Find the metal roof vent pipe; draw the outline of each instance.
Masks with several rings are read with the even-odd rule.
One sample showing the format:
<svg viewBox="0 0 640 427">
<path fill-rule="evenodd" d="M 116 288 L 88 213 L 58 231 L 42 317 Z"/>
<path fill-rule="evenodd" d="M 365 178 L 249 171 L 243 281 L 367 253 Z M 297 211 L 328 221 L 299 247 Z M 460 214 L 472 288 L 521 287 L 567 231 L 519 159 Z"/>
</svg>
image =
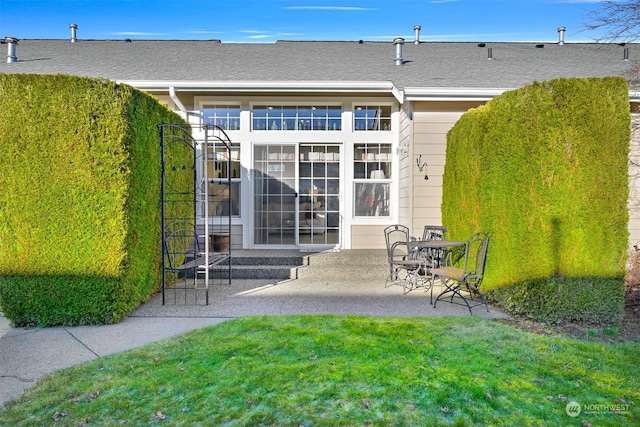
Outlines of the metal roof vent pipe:
<svg viewBox="0 0 640 427">
<path fill-rule="evenodd" d="M 404 38 L 397 38 L 393 40 L 395 41 L 394 42 L 396 53 L 395 65 L 403 65 L 402 51 L 404 42 Z"/>
<path fill-rule="evenodd" d="M 627 47 L 625 47 L 623 51 L 623 60 L 628 61 L 629 59 L 629 48 Z"/>
<path fill-rule="evenodd" d="M 560 27 L 557 29 L 559 36 L 559 38 L 558 45 L 563 46 L 565 42 L 564 38 L 564 34 L 566 30 L 566 27 Z"/>
<path fill-rule="evenodd" d="M 77 40 L 77 31 L 78 25 L 73 23 L 69 25 L 69 26 L 71 30 L 71 40 L 70 38 L 71 43 L 75 43 Z"/>
<path fill-rule="evenodd" d="M 491 47 L 489 47 L 488 50 L 488 60 L 493 60 L 493 52 Z"/>
<path fill-rule="evenodd" d="M 7 42 L 8 48 L 7 59 L 6 63 L 13 63 L 17 62 L 17 60 L 16 47 L 19 40 L 18 39 L 11 36 L 6 36 L 5 39 L 6 44 Z"/>
<path fill-rule="evenodd" d="M 415 25 L 414 28 L 414 32 L 415 34 L 414 39 L 414 43 L 415 45 L 419 45 L 420 44 L 419 35 L 421 28 L 421 26 L 419 25 Z"/>
</svg>

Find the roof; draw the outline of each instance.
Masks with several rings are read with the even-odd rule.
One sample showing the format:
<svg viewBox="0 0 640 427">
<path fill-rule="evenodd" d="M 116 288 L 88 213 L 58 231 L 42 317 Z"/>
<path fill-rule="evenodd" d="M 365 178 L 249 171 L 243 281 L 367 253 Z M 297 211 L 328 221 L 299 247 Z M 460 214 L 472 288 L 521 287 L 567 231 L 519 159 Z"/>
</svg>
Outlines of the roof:
<svg viewBox="0 0 640 427">
<path fill-rule="evenodd" d="M 82 40 L 72 43 L 68 40 L 21 39 L 16 48 L 17 62 L 0 64 L 0 73 L 68 74 L 103 78 L 132 84 L 143 89 L 176 87 L 184 89 L 214 89 L 252 90 L 269 87 L 284 91 L 292 88 L 324 90 L 338 89 L 398 91 L 417 98 L 445 94 L 449 97 L 475 97 L 520 87 L 533 82 L 562 77 L 600 77 L 621 75 L 636 63 L 632 60 L 640 58 L 640 44 L 567 43 L 560 45 L 554 43 L 536 47 L 535 43 L 500 42 L 481 44 L 473 42 L 405 42 L 402 52 L 403 65 L 395 65 L 396 48 L 393 42 L 281 41 L 272 44 L 248 43 L 222 43 L 218 40 Z M 628 49 L 629 60 L 623 60 L 624 49 Z M 491 47 L 493 59 L 487 59 Z"/>
</svg>

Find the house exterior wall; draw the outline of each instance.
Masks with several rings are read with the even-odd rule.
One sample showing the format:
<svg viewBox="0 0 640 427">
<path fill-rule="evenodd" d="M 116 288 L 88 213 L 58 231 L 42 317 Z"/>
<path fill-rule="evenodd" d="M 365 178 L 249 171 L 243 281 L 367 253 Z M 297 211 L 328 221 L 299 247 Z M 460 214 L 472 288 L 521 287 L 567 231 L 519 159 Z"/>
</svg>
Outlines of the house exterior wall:
<svg viewBox="0 0 640 427">
<path fill-rule="evenodd" d="M 414 236 L 421 235 L 424 224 L 441 225 L 442 180 L 446 158 L 446 137 L 448 132 L 465 112 L 485 102 L 417 101 L 394 105 L 398 113 L 395 121 L 397 128 L 392 137 L 394 162 L 397 166 L 394 172 L 394 208 L 391 217 L 366 220 L 352 218 L 352 208 L 347 205 L 345 209 L 343 248 L 360 249 L 379 249 L 385 247 L 383 231 L 387 225 L 395 223 L 406 224 Z M 234 95 L 212 96 L 200 93 L 181 93 L 178 98 L 188 111 L 189 120 L 194 124 L 200 124 L 200 104 L 203 99 L 213 102 L 240 102 L 248 124 L 252 103 L 277 102 L 330 102 L 343 104 L 346 111 L 356 102 L 366 102 L 372 99 L 382 102 L 392 102 L 389 98 L 375 98 L 339 96 L 316 97 L 310 96 L 287 97 L 272 95 L 247 97 Z M 630 143 L 630 156 L 629 175 L 630 183 L 629 206 L 629 246 L 640 245 L 640 104 L 632 104 L 632 137 Z M 343 203 L 350 204 L 353 200 L 351 176 L 352 172 L 348 165 L 353 156 L 352 137 L 347 134 L 335 140 L 343 145 L 344 166 L 343 171 L 344 186 Z M 250 248 L 249 235 L 252 229 L 249 221 L 250 211 L 244 211 L 242 218 L 233 218 L 231 244 L 233 248 Z M 249 129 L 233 136 L 232 140 L 248 146 L 264 136 L 255 137 Z M 179 109 L 167 94 L 155 93 L 159 100 L 175 111 Z M 251 150 L 243 148 L 243 166 L 251 168 Z M 292 141 L 314 141 L 291 132 L 284 136 Z M 248 201 L 250 197 L 250 183 L 243 183 L 243 199 Z M 327 141 L 321 135 L 309 135 L 321 141 Z M 417 163 L 427 164 L 421 173 Z M 430 179 L 424 180 L 426 174 Z"/>
<path fill-rule="evenodd" d="M 412 183 L 410 210 L 407 223 L 414 236 L 421 236 L 424 225 L 447 225 L 441 223 L 442 182 L 446 153 L 446 141 L 447 133 L 465 112 L 471 108 L 479 106 L 483 102 L 416 102 L 413 106 L 413 118 L 412 151 L 410 167 L 410 179 Z M 418 160 L 422 164 L 427 164 L 421 173 L 418 166 Z M 428 175 L 428 180 L 423 179 Z"/>
<path fill-rule="evenodd" d="M 194 126 L 194 138 L 203 140 L 203 134 L 198 126 L 202 123 L 201 110 L 204 105 L 238 105 L 241 110 L 240 115 L 241 131 L 226 131 L 232 142 L 240 144 L 240 159 L 242 167 L 241 198 L 241 216 L 232 218 L 232 228 L 231 245 L 234 249 L 254 247 L 253 236 L 253 212 L 252 153 L 254 144 L 284 144 L 321 143 L 338 144 L 341 148 L 341 179 L 342 229 L 341 248 L 383 248 L 385 244 L 382 231 L 387 224 L 398 222 L 397 213 L 400 207 L 398 203 L 398 175 L 396 147 L 401 126 L 408 127 L 407 120 L 400 117 L 398 101 L 391 96 L 335 95 L 320 96 L 311 94 L 298 94 L 290 96 L 279 94 L 225 94 L 187 93 L 178 93 L 179 104 L 165 94 L 155 93 L 159 100 L 172 109 L 177 110 L 180 103 L 185 108 L 188 119 Z M 353 206 L 355 197 L 353 180 L 354 176 L 354 147 L 363 143 L 374 143 L 392 144 L 392 208 L 390 217 L 355 217 Z M 283 132 L 263 131 L 252 131 L 251 126 L 251 111 L 255 105 L 309 105 L 318 104 L 341 105 L 343 112 L 342 131 L 321 132 L 287 131 Z M 357 105 L 392 105 L 392 132 L 353 131 L 353 108 Z M 221 220 L 214 217 L 213 229 L 217 228 L 217 221 Z M 410 136 L 405 130 L 405 139 Z M 409 199 L 405 194 L 404 201 Z M 407 211 L 404 207 L 405 217 Z"/>
<path fill-rule="evenodd" d="M 384 224 L 368 225 L 354 225 L 351 229 L 352 249 L 384 249 L 386 245 L 384 238 L 384 228 L 392 223 L 407 224 L 411 222 L 412 185 L 413 181 L 411 165 L 411 145 L 413 125 L 411 114 L 411 103 L 404 103 L 399 110 L 398 143 L 394 148 L 393 156 L 397 161 L 397 181 L 396 199 L 397 209 L 393 217 Z"/>
</svg>

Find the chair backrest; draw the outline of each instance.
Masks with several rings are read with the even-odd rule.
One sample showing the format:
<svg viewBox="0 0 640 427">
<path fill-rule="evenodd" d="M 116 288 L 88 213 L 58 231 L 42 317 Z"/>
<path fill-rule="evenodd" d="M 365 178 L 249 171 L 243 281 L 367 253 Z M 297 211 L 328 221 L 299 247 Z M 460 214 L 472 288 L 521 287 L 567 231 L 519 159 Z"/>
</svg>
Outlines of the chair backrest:
<svg viewBox="0 0 640 427">
<path fill-rule="evenodd" d="M 425 225 L 424 228 L 422 238 L 423 241 L 432 240 L 445 240 L 447 229 L 446 227 L 442 226 L 429 225 Z"/>
<path fill-rule="evenodd" d="M 398 253 L 400 250 L 402 255 L 408 255 L 410 237 L 409 228 L 403 225 L 395 224 L 385 228 L 384 231 L 387 253 L 390 260 L 395 256 L 399 255 Z"/>
<path fill-rule="evenodd" d="M 476 283 L 476 287 L 479 284 L 483 277 L 489 240 L 489 235 L 483 232 L 479 232 L 474 234 L 466 241 L 463 271 L 464 269 L 464 275 L 468 280 Z"/>
</svg>

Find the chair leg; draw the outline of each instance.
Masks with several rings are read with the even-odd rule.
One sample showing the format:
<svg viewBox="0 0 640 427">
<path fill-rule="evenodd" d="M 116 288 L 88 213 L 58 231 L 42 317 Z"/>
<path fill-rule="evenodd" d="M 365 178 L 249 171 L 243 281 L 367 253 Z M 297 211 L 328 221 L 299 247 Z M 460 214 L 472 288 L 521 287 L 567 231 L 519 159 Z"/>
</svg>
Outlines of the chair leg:
<svg viewBox="0 0 640 427">
<path fill-rule="evenodd" d="M 437 303 L 442 297 L 450 295 L 450 303 L 460 305 L 464 305 L 458 302 L 454 302 L 454 297 L 456 296 L 460 298 L 468 309 L 472 316 L 472 307 L 469 303 L 467 299 L 461 293 L 461 285 L 457 282 L 453 285 L 449 285 L 447 279 L 441 277 L 441 282 L 446 289 L 446 290 L 440 293 L 437 297 L 433 304 L 435 309 Z"/>
<path fill-rule="evenodd" d="M 474 293 L 477 294 L 479 302 L 482 304 L 484 304 L 487 311 L 489 313 L 489 309 L 488 304 L 484 295 L 480 292 L 478 288 L 474 286 L 467 286 L 467 290 L 470 294 L 470 298 L 475 301 L 474 296 L 473 298 Z M 477 304 L 473 306 L 475 307 L 476 305 L 480 305 L 478 304 Z"/>
</svg>

